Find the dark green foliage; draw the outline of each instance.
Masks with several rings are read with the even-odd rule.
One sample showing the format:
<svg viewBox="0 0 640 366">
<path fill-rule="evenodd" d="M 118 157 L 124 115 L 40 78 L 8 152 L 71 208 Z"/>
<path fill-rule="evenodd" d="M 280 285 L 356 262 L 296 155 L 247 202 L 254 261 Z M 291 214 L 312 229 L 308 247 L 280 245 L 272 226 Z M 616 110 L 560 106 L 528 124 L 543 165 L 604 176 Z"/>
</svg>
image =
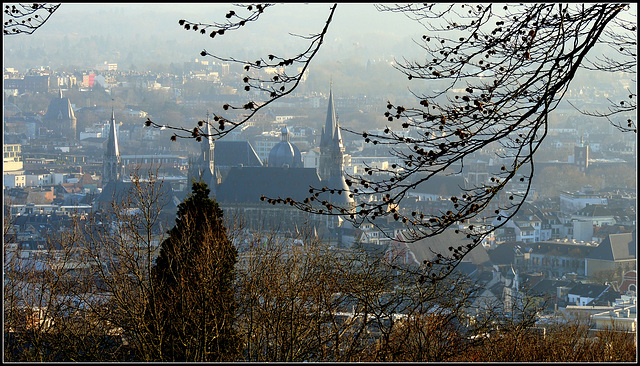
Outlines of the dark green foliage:
<svg viewBox="0 0 640 366">
<path fill-rule="evenodd" d="M 153 293 L 150 300 L 146 318 L 156 353 L 155 358 L 164 361 L 228 361 L 236 358 L 240 346 L 234 328 L 236 306 L 233 289 L 234 267 L 237 261 L 237 251 L 227 236 L 222 220 L 223 213 L 215 201 L 209 198 L 209 190 L 204 182 L 195 182 L 193 186 L 191 195 L 179 205 L 175 226 L 168 232 L 169 237 L 162 242 L 159 256 L 151 274 Z"/>
</svg>

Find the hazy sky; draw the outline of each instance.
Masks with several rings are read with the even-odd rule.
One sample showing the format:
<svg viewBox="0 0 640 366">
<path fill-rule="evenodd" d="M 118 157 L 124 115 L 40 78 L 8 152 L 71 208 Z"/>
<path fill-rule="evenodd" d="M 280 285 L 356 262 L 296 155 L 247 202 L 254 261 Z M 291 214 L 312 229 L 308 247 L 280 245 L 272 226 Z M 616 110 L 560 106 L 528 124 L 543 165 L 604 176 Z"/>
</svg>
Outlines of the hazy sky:
<svg viewBox="0 0 640 366">
<path fill-rule="evenodd" d="M 258 22 L 250 23 L 240 29 L 212 39 L 197 32 L 184 30 L 177 22 L 181 19 L 205 23 L 226 21 L 225 14 L 232 9 L 242 15 L 244 8 L 234 6 L 230 3 L 64 3 L 44 26 L 31 35 L 3 36 L 3 57 L 17 63 L 30 57 L 10 57 L 12 52 L 19 48 L 45 49 L 65 39 L 75 47 L 74 41 L 93 37 L 98 44 L 108 36 L 113 41 L 110 49 L 97 47 L 99 52 L 104 52 L 103 61 L 117 62 L 109 58 L 118 52 L 122 58 L 132 49 L 141 56 L 160 62 L 183 62 L 197 58 L 203 49 L 216 53 L 230 53 L 238 58 L 253 57 L 265 57 L 270 53 L 285 56 L 306 46 L 287 33 L 307 35 L 321 31 L 332 3 L 284 3 L 268 8 Z M 411 39 L 419 39 L 424 30 L 421 25 L 397 13 L 379 12 L 372 3 L 339 3 L 324 44 L 317 57 L 318 60 L 329 59 L 359 58 L 365 61 L 371 58 L 412 57 L 421 54 Z M 631 3 L 631 15 L 637 14 L 636 5 Z M 22 65 L 5 65 L 22 69 Z"/>
<path fill-rule="evenodd" d="M 132 42 L 150 39 L 139 47 L 139 52 L 151 52 L 162 42 L 171 42 L 177 62 L 197 58 L 203 48 L 214 52 L 218 49 L 233 50 L 258 49 L 265 45 L 278 48 L 283 52 L 295 49 L 297 38 L 289 36 L 289 32 L 302 35 L 308 35 L 321 30 L 329 13 L 331 3 L 284 3 L 266 9 L 259 22 L 249 23 L 244 27 L 214 40 L 197 32 L 185 30 L 178 25 L 178 20 L 185 19 L 195 22 L 224 22 L 226 13 L 233 8 L 239 15 L 242 9 L 229 4 L 213 3 L 178 4 L 174 3 L 147 4 L 99 3 L 94 4 L 64 3 L 44 26 L 33 34 L 4 37 L 3 55 L 19 44 L 24 47 L 44 45 L 62 40 L 65 36 L 70 40 L 86 37 L 107 35 Z M 421 26 L 399 14 L 377 12 L 373 4 L 341 3 L 338 7 L 323 49 L 317 58 L 327 57 L 333 53 L 350 52 L 366 54 L 393 54 L 421 35 Z M 269 49 L 259 49 L 261 55 L 268 55 Z"/>
</svg>

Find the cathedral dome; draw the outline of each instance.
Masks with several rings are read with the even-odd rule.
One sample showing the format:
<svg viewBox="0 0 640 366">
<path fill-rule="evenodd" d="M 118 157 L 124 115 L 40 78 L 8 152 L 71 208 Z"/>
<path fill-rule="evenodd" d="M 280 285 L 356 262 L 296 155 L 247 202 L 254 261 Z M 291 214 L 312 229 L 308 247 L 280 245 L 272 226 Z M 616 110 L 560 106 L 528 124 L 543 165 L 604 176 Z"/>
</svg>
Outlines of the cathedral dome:
<svg viewBox="0 0 640 366">
<path fill-rule="evenodd" d="M 268 166 L 273 167 L 281 167 L 286 166 L 294 168 L 299 168 L 303 166 L 301 154 L 298 148 L 293 144 L 289 140 L 288 130 L 286 126 L 281 131 L 282 140 L 271 149 L 268 159 Z"/>
</svg>

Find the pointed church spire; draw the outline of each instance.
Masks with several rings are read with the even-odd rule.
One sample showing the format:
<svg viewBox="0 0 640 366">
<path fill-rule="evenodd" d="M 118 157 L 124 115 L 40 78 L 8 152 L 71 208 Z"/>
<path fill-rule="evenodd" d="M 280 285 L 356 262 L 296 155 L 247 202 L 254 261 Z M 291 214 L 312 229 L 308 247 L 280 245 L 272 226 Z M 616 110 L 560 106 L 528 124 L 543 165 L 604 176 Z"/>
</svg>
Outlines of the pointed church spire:
<svg viewBox="0 0 640 366">
<path fill-rule="evenodd" d="M 328 103 L 326 121 L 320 141 L 320 154 L 318 168 L 318 172 L 321 180 L 327 180 L 332 176 L 341 175 L 342 165 L 343 154 L 345 150 L 343 145 L 333 97 L 332 88 L 330 88 L 329 100 Z"/>
<path fill-rule="evenodd" d="M 105 154 L 108 154 L 110 156 L 119 156 L 119 148 L 118 144 L 116 123 L 115 116 L 113 108 L 112 109 L 112 114 L 110 122 L 110 126 L 109 135 L 107 142 L 107 148 Z"/>
<path fill-rule="evenodd" d="M 117 136 L 117 128 L 114 111 L 112 107 L 112 114 L 110 123 L 109 134 L 103 158 L 103 186 L 110 182 L 122 180 L 122 167 Z"/>
<path fill-rule="evenodd" d="M 201 180 L 208 184 L 212 192 L 214 192 L 215 179 L 214 178 L 216 169 L 215 168 L 215 161 L 214 152 L 215 146 L 212 135 L 213 133 L 211 125 L 209 112 L 207 112 L 205 135 L 200 142 L 201 150 L 199 158 L 191 162 L 190 167 L 190 180 L 195 179 L 196 181 Z"/>
<path fill-rule="evenodd" d="M 330 92 L 327 110 L 327 115 L 322 137 L 321 138 L 321 146 L 326 146 L 330 145 L 333 140 L 333 136 L 337 124 L 337 120 L 334 101 L 332 93 L 332 88 L 330 88 Z"/>
<path fill-rule="evenodd" d="M 207 136 L 204 136 L 201 143 L 201 148 L 204 155 L 203 157 L 204 159 L 208 159 L 208 153 L 211 147 L 212 143 L 212 133 L 211 126 L 209 118 L 209 112 L 207 111 L 206 127 L 206 131 L 205 132 Z"/>
</svg>

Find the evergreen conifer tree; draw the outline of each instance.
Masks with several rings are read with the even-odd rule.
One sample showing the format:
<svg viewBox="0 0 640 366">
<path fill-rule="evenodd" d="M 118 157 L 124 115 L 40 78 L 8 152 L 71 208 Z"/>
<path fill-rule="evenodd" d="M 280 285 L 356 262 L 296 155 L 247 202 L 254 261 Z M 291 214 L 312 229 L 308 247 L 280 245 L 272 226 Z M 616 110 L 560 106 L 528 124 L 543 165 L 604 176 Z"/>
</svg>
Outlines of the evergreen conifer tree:
<svg viewBox="0 0 640 366">
<path fill-rule="evenodd" d="M 162 242 L 159 255 L 151 272 L 153 290 L 148 306 L 146 321 L 157 353 L 155 357 L 162 361 L 235 361 L 239 348 L 239 339 L 234 329 L 236 305 L 233 285 L 235 273 L 234 268 L 237 261 L 237 251 L 227 236 L 222 219 L 223 213 L 215 201 L 208 197 L 210 191 L 204 182 L 194 182 L 190 196 L 179 205 L 175 226 L 168 232 L 169 236 Z"/>
</svg>

